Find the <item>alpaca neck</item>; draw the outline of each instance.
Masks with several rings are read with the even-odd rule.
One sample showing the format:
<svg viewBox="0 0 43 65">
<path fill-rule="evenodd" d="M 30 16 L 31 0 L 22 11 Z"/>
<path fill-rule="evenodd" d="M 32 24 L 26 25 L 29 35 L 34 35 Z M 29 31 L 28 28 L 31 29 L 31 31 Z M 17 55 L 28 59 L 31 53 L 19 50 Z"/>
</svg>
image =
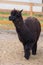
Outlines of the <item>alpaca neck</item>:
<svg viewBox="0 0 43 65">
<path fill-rule="evenodd" d="M 23 18 L 21 18 L 15 21 L 15 25 L 16 29 L 21 29 L 23 27 L 24 23 Z"/>
</svg>

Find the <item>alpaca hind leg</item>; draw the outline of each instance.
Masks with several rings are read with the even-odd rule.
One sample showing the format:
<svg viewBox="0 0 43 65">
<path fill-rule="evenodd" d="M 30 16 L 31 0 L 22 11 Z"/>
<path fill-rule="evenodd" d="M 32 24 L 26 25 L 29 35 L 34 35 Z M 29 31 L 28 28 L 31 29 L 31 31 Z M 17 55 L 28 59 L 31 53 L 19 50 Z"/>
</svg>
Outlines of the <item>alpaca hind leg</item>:
<svg viewBox="0 0 43 65">
<path fill-rule="evenodd" d="M 40 32 L 37 37 L 37 39 L 35 43 L 32 48 L 32 54 L 35 55 L 36 55 L 37 49 L 37 42 L 39 38 Z"/>
<path fill-rule="evenodd" d="M 36 55 L 37 49 L 37 44 L 36 42 L 33 46 L 32 51 L 32 55 Z"/>
</svg>

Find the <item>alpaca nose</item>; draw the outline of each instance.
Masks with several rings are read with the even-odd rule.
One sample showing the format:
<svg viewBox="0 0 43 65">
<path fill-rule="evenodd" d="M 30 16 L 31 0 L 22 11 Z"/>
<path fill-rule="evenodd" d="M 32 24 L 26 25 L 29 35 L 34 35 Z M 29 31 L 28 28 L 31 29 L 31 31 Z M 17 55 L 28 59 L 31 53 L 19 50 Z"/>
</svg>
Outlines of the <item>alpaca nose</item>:
<svg viewBox="0 0 43 65">
<path fill-rule="evenodd" d="M 13 17 L 9 16 L 9 20 L 12 20 L 12 18 Z"/>
</svg>

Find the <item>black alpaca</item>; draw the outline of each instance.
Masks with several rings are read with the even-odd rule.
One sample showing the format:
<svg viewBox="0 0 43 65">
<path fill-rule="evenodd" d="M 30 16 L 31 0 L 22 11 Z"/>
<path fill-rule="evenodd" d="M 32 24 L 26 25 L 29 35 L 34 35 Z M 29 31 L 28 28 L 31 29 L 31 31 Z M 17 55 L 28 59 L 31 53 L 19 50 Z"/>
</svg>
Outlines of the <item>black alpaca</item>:
<svg viewBox="0 0 43 65">
<path fill-rule="evenodd" d="M 15 10 L 11 11 L 11 16 L 9 16 L 9 20 L 11 20 L 14 24 L 16 28 L 16 30 L 18 34 L 19 39 L 22 43 L 24 47 L 25 56 L 23 56 L 27 59 L 29 59 L 30 55 L 30 50 L 32 50 L 32 54 L 35 55 L 36 55 L 37 47 L 37 42 L 41 31 L 41 27 L 39 21 L 34 17 L 29 17 L 25 20 L 23 20 L 22 15 L 22 10 L 20 11 L 13 9 Z"/>
</svg>

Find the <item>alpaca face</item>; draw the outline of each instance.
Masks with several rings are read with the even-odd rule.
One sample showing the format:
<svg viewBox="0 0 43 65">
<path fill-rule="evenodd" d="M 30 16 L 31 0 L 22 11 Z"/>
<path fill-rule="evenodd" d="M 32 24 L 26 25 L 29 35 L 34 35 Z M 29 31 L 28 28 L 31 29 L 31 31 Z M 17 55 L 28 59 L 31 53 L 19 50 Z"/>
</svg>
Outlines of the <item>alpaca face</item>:
<svg viewBox="0 0 43 65">
<path fill-rule="evenodd" d="M 17 20 L 18 22 L 18 20 L 21 16 L 22 9 L 21 11 L 19 11 L 14 9 L 14 10 L 11 11 L 11 15 L 9 16 L 9 20 L 13 21 L 14 24 L 14 20 L 16 22 Z"/>
</svg>

